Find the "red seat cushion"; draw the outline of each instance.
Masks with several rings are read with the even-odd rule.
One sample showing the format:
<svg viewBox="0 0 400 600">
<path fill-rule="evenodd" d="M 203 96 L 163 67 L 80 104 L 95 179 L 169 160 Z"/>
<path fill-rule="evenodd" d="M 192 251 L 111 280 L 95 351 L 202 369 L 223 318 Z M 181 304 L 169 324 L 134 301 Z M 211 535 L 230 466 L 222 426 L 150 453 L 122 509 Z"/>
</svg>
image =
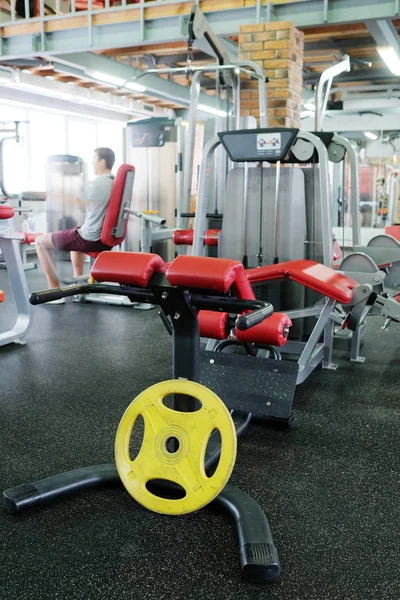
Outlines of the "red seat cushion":
<svg viewBox="0 0 400 600">
<path fill-rule="evenodd" d="M 385 234 L 389 235 L 396 239 L 396 240 L 400 242 L 400 225 L 394 225 L 392 226 L 386 226 L 384 230 Z"/>
<path fill-rule="evenodd" d="M 15 213 L 14 214 L 14 210 L 11 206 L 5 205 L 1 205 L 0 208 L 0 220 L 4 220 L 9 219 L 13 217 Z"/>
<path fill-rule="evenodd" d="M 324 265 L 308 260 L 297 260 L 246 270 L 247 276 L 251 283 L 259 283 L 282 278 L 288 278 L 335 300 L 346 305 L 353 298 L 353 294 L 352 290 L 359 285 L 356 281 Z"/>
<path fill-rule="evenodd" d="M 4 292 L 0 290 L 0 302 L 1 304 L 4 300 L 5 296 Z"/>
<path fill-rule="evenodd" d="M 232 287 L 239 298 L 246 299 L 254 299 L 255 297 L 243 266 L 241 262 L 227 259 L 181 255 L 177 257 L 170 265 L 167 271 L 166 276 L 169 283 L 173 286 L 177 286 L 210 290 L 226 293 Z"/>
<path fill-rule="evenodd" d="M 119 167 L 112 190 L 105 218 L 102 229 L 101 237 L 101 241 L 105 246 L 113 247 L 121 243 L 125 239 L 128 222 L 126 218 L 124 231 L 122 236 L 117 238 L 112 233 L 113 229 L 117 226 L 123 195 L 127 174 L 131 171 L 135 172 L 135 168 L 131 165 L 125 164 Z"/>
<path fill-rule="evenodd" d="M 165 263 L 161 257 L 155 254 L 126 252 L 121 252 L 103 251 L 96 259 L 91 270 L 91 275 L 96 282 L 104 282 L 104 281 L 143 287 L 147 287 L 150 279 L 155 272 L 161 273 L 165 273 L 166 269 Z"/>
</svg>

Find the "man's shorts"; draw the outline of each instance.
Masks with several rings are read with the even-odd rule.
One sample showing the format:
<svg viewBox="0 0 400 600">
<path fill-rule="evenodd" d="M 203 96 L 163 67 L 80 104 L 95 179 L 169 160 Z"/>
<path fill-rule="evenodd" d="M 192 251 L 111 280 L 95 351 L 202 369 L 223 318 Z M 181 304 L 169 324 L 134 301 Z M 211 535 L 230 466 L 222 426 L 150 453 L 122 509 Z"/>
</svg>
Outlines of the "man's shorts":
<svg viewBox="0 0 400 600">
<path fill-rule="evenodd" d="M 100 240 L 96 241 L 91 241 L 83 239 L 79 234 L 76 227 L 75 229 L 65 230 L 54 232 L 51 235 L 52 242 L 56 249 L 63 251 L 79 251 L 84 253 L 108 251 L 112 248 L 103 244 Z"/>
</svg>

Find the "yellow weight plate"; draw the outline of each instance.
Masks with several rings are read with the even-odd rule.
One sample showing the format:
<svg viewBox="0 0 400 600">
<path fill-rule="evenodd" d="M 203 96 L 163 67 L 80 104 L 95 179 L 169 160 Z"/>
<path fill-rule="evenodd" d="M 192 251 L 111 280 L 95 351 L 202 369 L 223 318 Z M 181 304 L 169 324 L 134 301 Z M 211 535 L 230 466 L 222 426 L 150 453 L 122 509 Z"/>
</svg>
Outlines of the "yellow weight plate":
<svg viewBox="0 0 400 600">
<path fill-rule="evenodd" d="M 115 456 L 117 469 L 124 486 L 135 500 L 150 510 L 164 514 L 176 515 L 189 513 L 199 509 L 213 500 L 222 490 L 228 481 L 236 459 L 236 433 L 234 424 L 228 410 L 219 397 L 207 388 L 197 383 L 185 380 L 168 380 L 150 387 L 143 392 L 132 402 L 123 415 L 118 428 L 115 441 Z M 187 492 L 183 499 L 167 499 L 154 495 L 147 489 L 146 483 L 154 479 L 160 479 L 179 484 Z M 221 437 L 221 453 L 219 463 L 213 475 L 209 478 L 205 471 L 205 453 L 210 436 L 214 430 L 219 430 Z M 201 408 L 195 412 L 182 412 L 171 409 L 165 406 L 162 399 L 171 394 L 181 394 L 197 398 L 201 403 Z M 144 434 L 141 448 L 136 458 L 132 462 L 129 449 L 132 430 L 137 419 L 141 414 L 144 422 Z M 176 438 L 179 444 L 176 451 L 170 453 L 166 445 L 169 438 Z"/>
</svg>

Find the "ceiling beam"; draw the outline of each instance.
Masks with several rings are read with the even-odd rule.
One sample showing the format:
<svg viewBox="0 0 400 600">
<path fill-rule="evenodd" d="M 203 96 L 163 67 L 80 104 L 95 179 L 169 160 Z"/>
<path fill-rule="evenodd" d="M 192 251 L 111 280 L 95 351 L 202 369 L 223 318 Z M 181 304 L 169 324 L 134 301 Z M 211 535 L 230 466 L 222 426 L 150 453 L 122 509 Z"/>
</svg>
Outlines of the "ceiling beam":
<svg viewBox="0 0 400 600">
<path fill-rule="evenodd" d="M 109 11 L 95 10 L 90 16 L 91 28 L 88 34 L 88 15 L 83 13 L 72 18 L 46 17 L 46 27 L 42 28 L 39 21 L 25 21 L 5 25 L 2 29 L 1 57 L 15 58 L 50 53 L 56 54 L 87 51 L 100 51 L 115 47 L 127 47 L 183 41 L 185 37 L 183 31 L 187 25 L 187 18 L 194 0 L 181 1 L 183 2 L 145 2 L 144 6 L 136 4 L 128 5 L 122 10 Z M 236 1 L 225 3 L 212 0 L 202 0 L 202 9 L 215 33 L 223 36 L 236 35 L 241 25 L 264 22 L 270 17 L 274 21 L 292 21 L 296 27 L 306 28 L 320 25 L 323 17 L 327 25 L 349 23 L 362 23 L 366 14 L 372 19 L 387 19 L 394 16 L 394 0 L 307 0 L 274 2 L 272 13 L 266 9 L 270 4 L 262 6 L 255 0 L 250 2 Z"/>
<path fill-rule="evenodd" d="M 393 48 L 397 53 L 400 57 L 400 48 L 399 39 L 397 31 L 390 20 L 369 20 L 365 22 L 368 29 L 373 37 L 377 46 L 380 47 L 385 47 L 389 46 Z"/>
<path fill-rule="evenodd" d="M 87 72 L 96 71 L 119 78 L 125 81 L 136 81 L 146 87 L 146 95 L 164 100 L 171 101 L 180 106 L 188 107 L 190 102 L 190 89 L 182 86 L 174 82 L 154 74 L 148 74 L 144 71 L 138 70 L 111 59 L 107 57 L 89 52 L 65 54 L 59 56 L 53 56 L 52 61 L 55 67 L 62 71 L 84 77 Z M 199 103 L 204 104 L 211 107 L 215 107 L 215 100 L 209 95 L 202 92 Z M 86 75 L 89 79 L 91 75 Z"/>
<path fill-rule="evenodd" d="M 386 80 L 395 80 L 397 79 L 386 67 L 381 69 L 367 69 L 353 70 L 348 73 L 343 73 L 334 78 L 334 83 L 341 82 L 371 81 Z M 303 75 L 303 81 L 305 84 L 316 83 L 322 73 L 307 73 Z"/>
</svg>

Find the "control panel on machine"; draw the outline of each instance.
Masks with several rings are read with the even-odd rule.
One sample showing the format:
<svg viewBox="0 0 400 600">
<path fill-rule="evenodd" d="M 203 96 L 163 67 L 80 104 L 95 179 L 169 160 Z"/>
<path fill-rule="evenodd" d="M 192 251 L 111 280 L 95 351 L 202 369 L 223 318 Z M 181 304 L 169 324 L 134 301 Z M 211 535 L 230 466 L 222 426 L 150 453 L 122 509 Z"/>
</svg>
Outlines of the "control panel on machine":
<svg viewBox="0 0 400 600">
<path fill-rule="evenodd" d="M 235 162 L 273 162 L 282 161 L 287 155 L 295 140 L 299 130 L 298 129 L 278 128 L 267 128 L 263 129 L 252 129 L 217 133 L 231 160 Z"/>
</svg>

